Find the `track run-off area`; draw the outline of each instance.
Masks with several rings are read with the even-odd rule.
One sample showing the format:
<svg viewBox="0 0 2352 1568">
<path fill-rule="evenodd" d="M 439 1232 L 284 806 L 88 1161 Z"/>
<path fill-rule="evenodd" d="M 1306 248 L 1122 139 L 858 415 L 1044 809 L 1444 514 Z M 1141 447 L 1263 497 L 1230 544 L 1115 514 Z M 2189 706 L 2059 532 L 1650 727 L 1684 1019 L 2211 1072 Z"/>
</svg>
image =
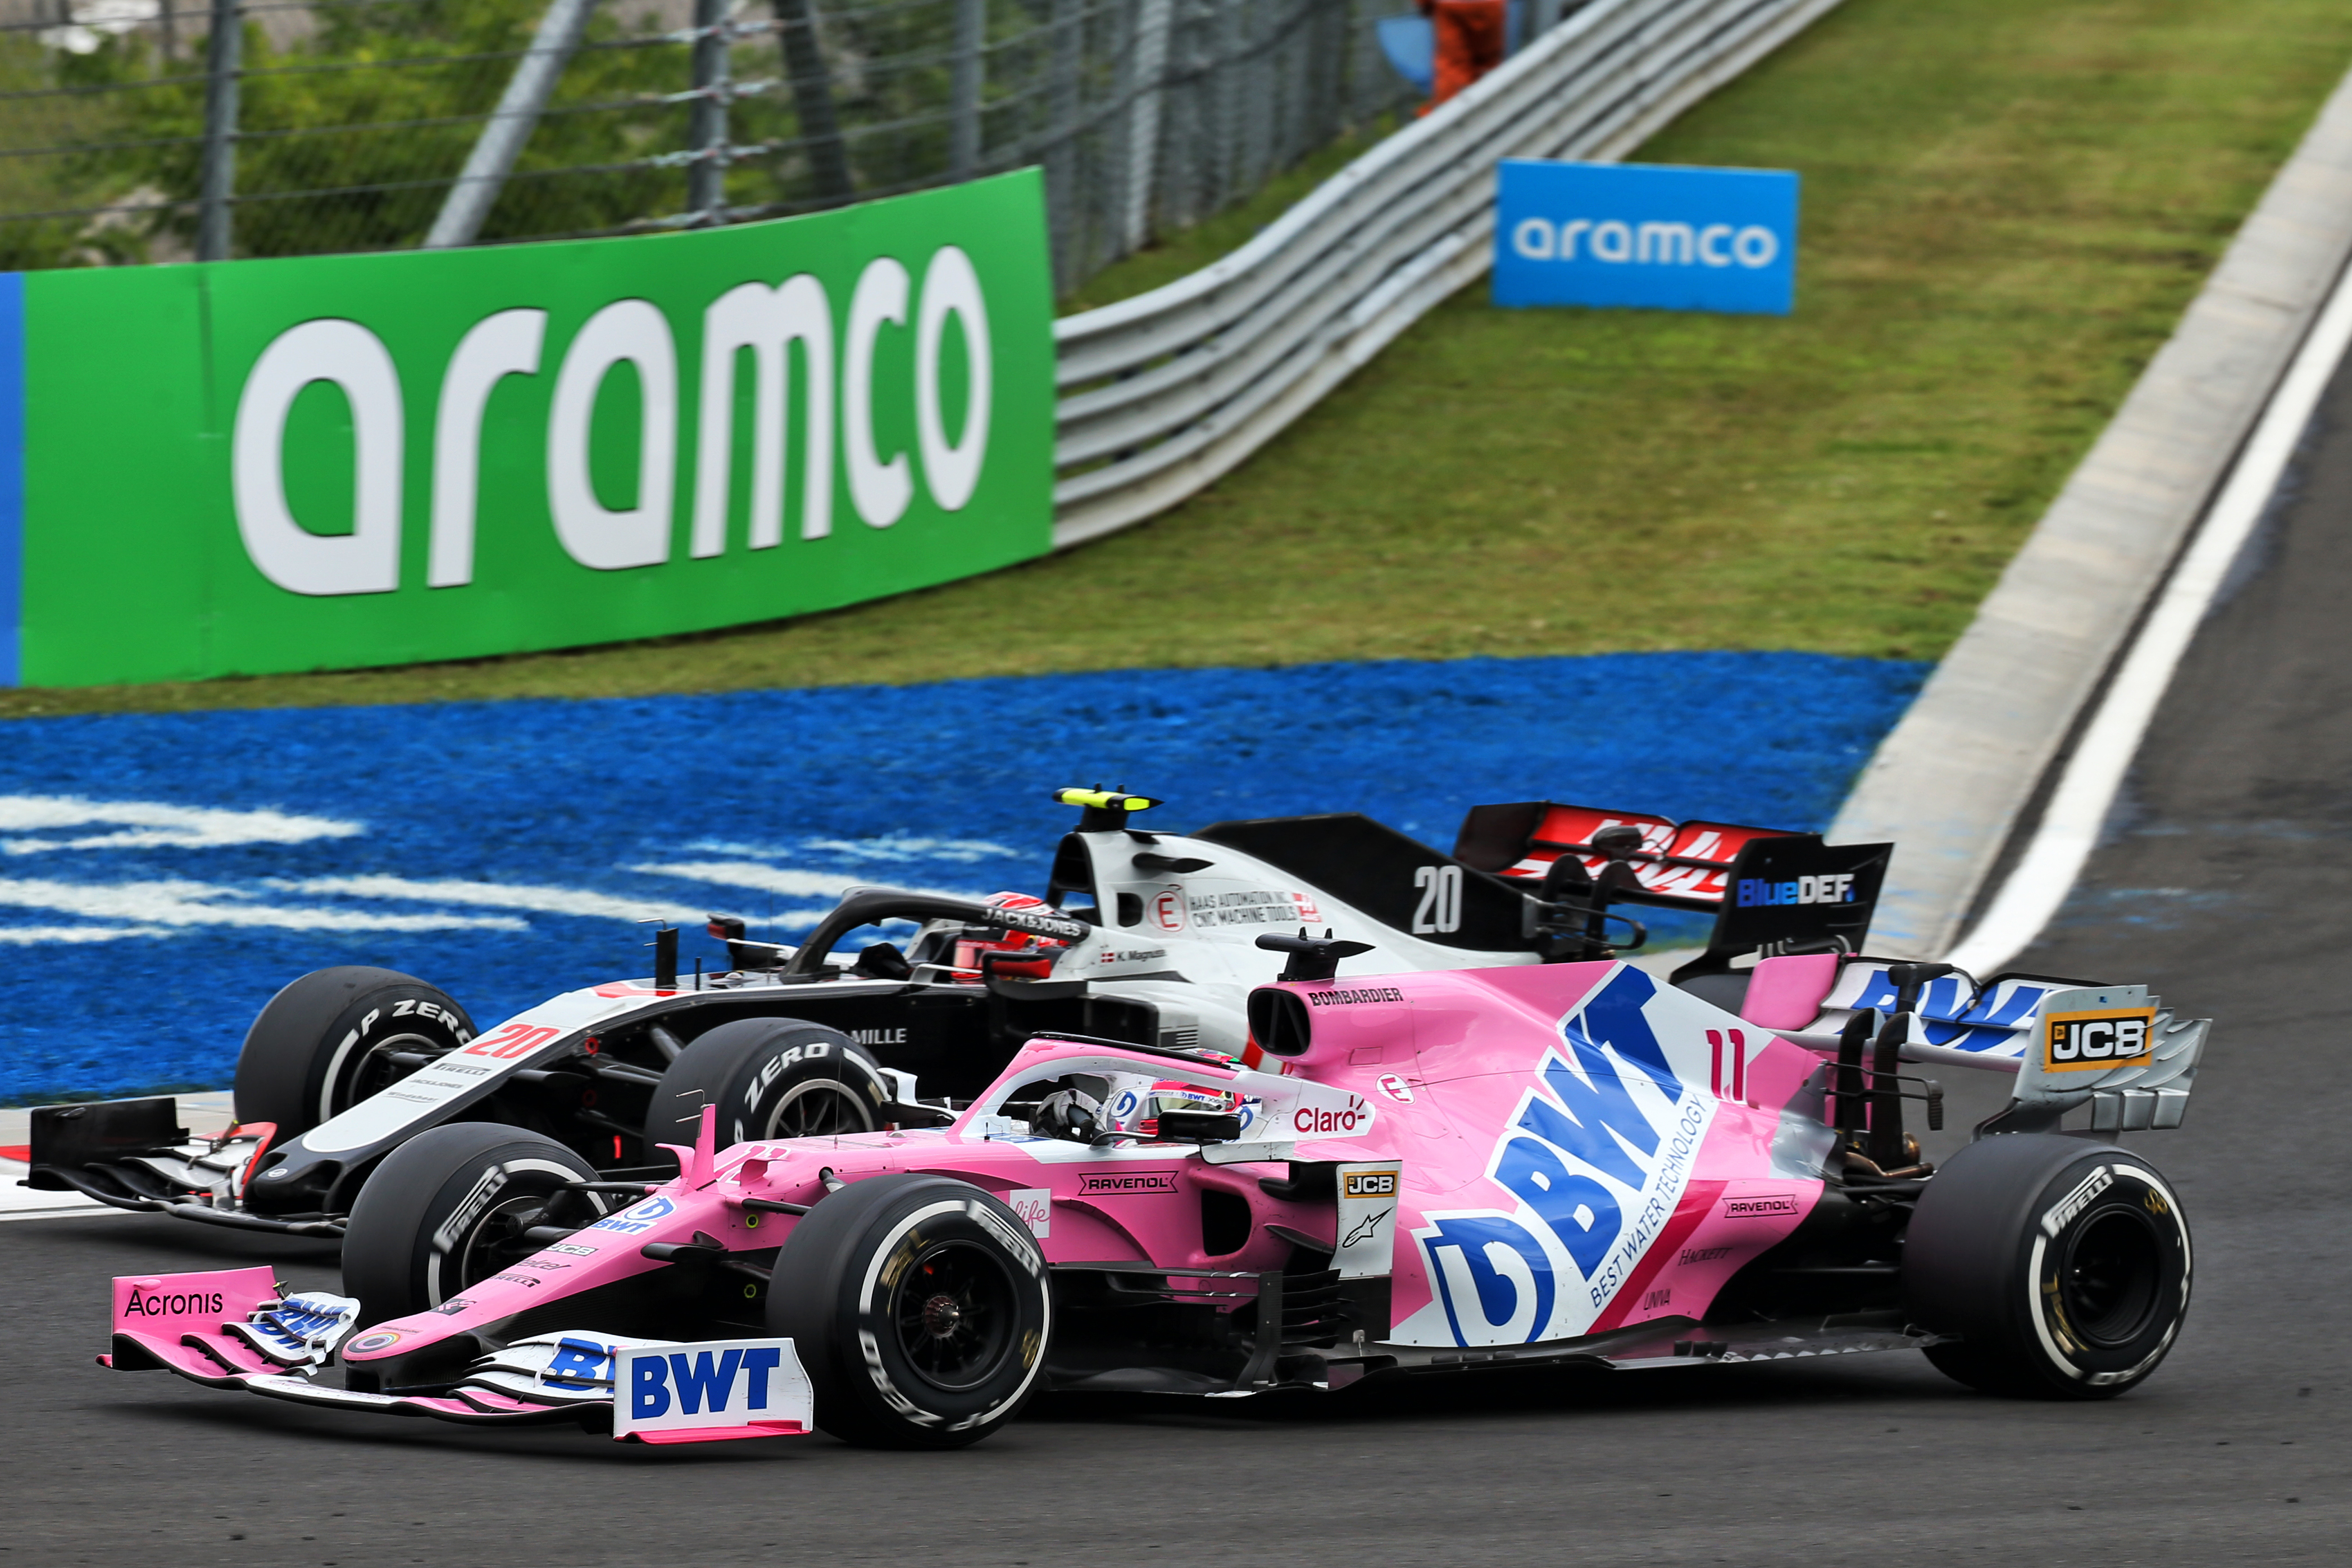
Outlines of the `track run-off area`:
<svg viewBox="0 0 2352 1568">
<path fill-rule="evenodd" d="M 2337 1562 L 2352 1527 L 2352 1382 L 2333 1352 L 2352 1326 L 2352 1156 L 2340 1133 L 2352 1107 L 2333 980 L 2352 931 L 2352 813 L 2341 783 L 2352 763 L 2352 376 L 2339 368 L 2268 517 L 2190 649 L 2144 742 L 2126 796 L 2074 895 L 2021 968 L 2143 980 L 2181 1011 L 2219 1020 L 2186 1128 L 2126 1138 L 2178 1184 L 2198 1243 L 2195 1307 L 2171 1358 L 2147 1384 L 2115 1403 L 2048 1405 L 1978 1397 L 1909 1355 L 1643 1373 L 1476 1376 L 1328 1396 L 1216 1402 L 1050 1398 L 987 1444 L 949 1455 L 866 1453 L 819 1437 L 655 1452 L 577 1434 L 487 1433 L 336 1416 L 102 1371 L 107 1276 L 268 1261 L 292 1285 L 332 1286 L 333 1257 L 317 1244 L 247 1239 L 121 1214 L 0 1225 L 0 1321 L 9 1324 L 13 1427 L 0 1561 L 391 1564 L 528 1558 L 577 1564 L 906 1561 L 985 1564 L 1235 1562 L 1322 1563 L 2150 1563 Z M 1948 1152 L 2006 1091 L 2004 1079 L 1953 1071 L 1948 1121 L 1927 1152 Z"/>
</svg>

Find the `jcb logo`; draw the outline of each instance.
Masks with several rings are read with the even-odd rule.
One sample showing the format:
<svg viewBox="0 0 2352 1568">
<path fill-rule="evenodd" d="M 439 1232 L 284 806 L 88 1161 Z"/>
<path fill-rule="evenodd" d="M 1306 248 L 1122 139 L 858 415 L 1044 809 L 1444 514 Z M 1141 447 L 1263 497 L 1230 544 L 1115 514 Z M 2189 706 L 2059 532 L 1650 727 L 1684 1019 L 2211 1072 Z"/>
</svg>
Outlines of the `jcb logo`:
<svg viewBox="0 0 2352 1568">
<path fill-rule="evenodd" d="M 1365 1199 L 1394 1197 L 1399 1190 L 1399 1173 L 1392 1172 L 1349 1172 L 1344 1175 L 1343 1195 L 1350 1199 Z"/>
<path fill-rule="evenodd" d="M 2147 1061 L 2152 1054 L 2154 1014 L 2151 1009 L 2064 1012 L 2050 1016 L 2045 1026 L 2045 1068 L 2052 1071 L 2100 1070 Z"/>
</svg>

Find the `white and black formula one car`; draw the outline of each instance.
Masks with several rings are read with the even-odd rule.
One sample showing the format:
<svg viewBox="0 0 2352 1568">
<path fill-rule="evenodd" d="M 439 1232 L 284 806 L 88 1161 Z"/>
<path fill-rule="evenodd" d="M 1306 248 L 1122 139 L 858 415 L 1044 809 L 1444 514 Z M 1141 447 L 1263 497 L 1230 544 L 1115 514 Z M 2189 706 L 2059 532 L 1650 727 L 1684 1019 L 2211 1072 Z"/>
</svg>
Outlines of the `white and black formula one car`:
<svg viewBox="0 0 2352 1568">
<path fill-rule="evenodd" d="M 1149 797 L 1075 788 L 1055 795 L 1083 813 L 1056 849 L 1044 899 L 1012 893 L 975 901 L 882 887 L 853 889 L 798 947 L 749 941 L 739 920 L 712 918 L 733 966 L 724 973 L 680 975 L 674 929 L 656 936 L 656 974 L 570 990 L 481 1034 L 460 1004 L 425 982 L 385 969 L 351 966 L 312 972 L 286 986 L 253 1022 L 236 1069 L 236 1125 L 219 1139 L 189 1138 L 169 1097 L 54 1106 L 33 1113 L 30 1185 L 218 1226 L 340 1237 L 371 1170 L 412 1135 L 453 1121 L 520 1127 L 550 1137 L 568 1152 L 564 1168 L 511 1176 L 510 1227 L 528 1229 L 554 1189 L 600 1178 L 631 1193 L 673 1170 L 662 1146 L 689 1144 L 703 1107 L 716 1108 L 722 1142 L 949 1124 L 1034 1037 L 1077 1037 L 1256 1058 L 1245 1004 L 1277 967 L 1257 936 L 1312 929 L 1337 942 L 1341 976 L 1602 960 L 1643 945 L 1645 929 L 1618 910 L 1646 906 L 1714 914 L 1710 942 L 1674 981 L 1735 1007 L 1746 955 L 1860 952 L 1892 846 L 1826 846 L 1818 836 L 1536 802 L 1473 807 L 1450 856 L 1353 813 L 1225 822 L 1181 837 L 1130 826 Z M 919 922 L 906 946 L 874 941 L 838 962 L 834 950 L 854 933 L 889 921 Z"/>
</svg>

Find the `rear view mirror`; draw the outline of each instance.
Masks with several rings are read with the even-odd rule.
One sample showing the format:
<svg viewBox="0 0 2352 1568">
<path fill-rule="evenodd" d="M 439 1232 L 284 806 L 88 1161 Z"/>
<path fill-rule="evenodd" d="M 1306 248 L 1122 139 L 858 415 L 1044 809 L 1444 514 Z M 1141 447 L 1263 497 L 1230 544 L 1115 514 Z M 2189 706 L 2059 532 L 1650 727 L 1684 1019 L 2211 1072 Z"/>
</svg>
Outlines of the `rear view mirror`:
<svg viewBox="0 0 2352 1568">
<path fill-rule="evenodd" d="M 1243 1133 L 1241 1118 L 1234 1114 L 1205 1111 L 1163 1110 L 1158 1118 L 1158 1135 L 1162 1141 L 1206 1143 L 1238 1141 Z"/>
</svg>

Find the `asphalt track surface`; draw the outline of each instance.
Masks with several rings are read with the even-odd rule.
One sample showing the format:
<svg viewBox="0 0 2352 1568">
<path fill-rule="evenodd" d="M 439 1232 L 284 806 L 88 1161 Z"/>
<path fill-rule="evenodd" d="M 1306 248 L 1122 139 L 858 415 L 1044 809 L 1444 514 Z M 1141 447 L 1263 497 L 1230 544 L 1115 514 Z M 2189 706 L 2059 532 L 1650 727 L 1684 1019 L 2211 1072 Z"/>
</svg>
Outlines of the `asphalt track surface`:
<svg viewBox="0 0 2352 1568">
<path fill-rule="evenodd" d="M 2339 373 L 2281 506 L 2196 645 L 2147 742 L 2116 828 L 2059 921 L 2020 967 L 2151 984 L 2181 1009 L 2220 1020 L 2185 1131 L 2132 1139 L 2178 1182 L 2199 1243 L 2196 1306 L 2171 1360 L 2141 1389 L 2104 1405 L 2011 1404 L 1972 1395 L 1910 1355 L 1648 1373 L 1476 1378 L 1284 1402 L 1051 1401 L 980 1447 L 950 1455 L 874 1455 L 820 1437 L 655 1452 L 577 1435 L 503 1434 L 320 1414 L 92 1365 L 104 1342 L 107 1276 L 270 1260 L 297 1285 L 331 1285 L 331 1259 L 314 1246 L 224 1237 L 127 1215 L 0 1225 L 0 1331 L 5 1331 L 8 1451 L 0 1470 L 0 1564 L 687 1564 L 742 1563 L 1473 1564 L 1493 1563 L 1889 1565 L 2343 1562 L 2351 1535 L 2352 1152 L 2343 975 L 2352 934 L 2352 377 Z M 1998 1080 L 1950 1071 L 1952 1123 L 1931 1154 L 1997 1103 Z"/>
</svg>

